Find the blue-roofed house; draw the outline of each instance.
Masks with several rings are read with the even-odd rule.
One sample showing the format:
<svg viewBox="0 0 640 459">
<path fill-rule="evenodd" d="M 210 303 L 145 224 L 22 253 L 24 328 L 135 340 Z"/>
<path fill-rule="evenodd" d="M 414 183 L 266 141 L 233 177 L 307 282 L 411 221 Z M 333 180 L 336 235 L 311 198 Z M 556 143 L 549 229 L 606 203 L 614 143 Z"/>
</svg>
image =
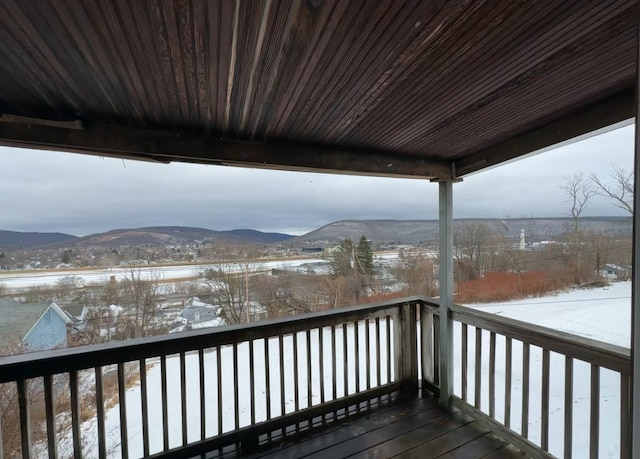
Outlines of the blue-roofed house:
<svg viewBox="0 0 640 459">
<path fill-rule="evenodd" d="M 30 352 L 53 349 L 67 346 L 67 325 L 72 321 L 55 302 L 30 304 L 20 303 L 10 298 L 0 298 L 0 316 L 2 320 L 0 327 L 0 345 L 7 348 L 1 350 L 6 354 L 24 352 Z"/>
</svg>

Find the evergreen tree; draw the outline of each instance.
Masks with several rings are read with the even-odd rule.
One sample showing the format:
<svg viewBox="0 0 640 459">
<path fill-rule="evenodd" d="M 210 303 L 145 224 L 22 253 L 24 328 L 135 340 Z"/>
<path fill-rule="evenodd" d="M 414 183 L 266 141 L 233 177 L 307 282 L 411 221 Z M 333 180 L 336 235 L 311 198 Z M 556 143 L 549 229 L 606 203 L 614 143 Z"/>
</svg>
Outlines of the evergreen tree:
<svg viewBox="0 0 640 459">
<path fill-rule="evenodd" d="M 358 270 L 360 274 L 369 276 L 374 274 L 373 256 L 373 252 L 371 246 L 366 238 L 363 234 L 355 250 L 355 256 L 358 266 Z"/>
<path fill-rule="evenodd" d="M 355 247 L 353 242 L 348 238 L 342 241 L 340 245 L 334 250 L 331 263 L 331 272 L 334 277 L 343 277 L 356 274 L 367 276 L 374 274 L 373 257 L 373 251 L 365 235 L 363 235 Z"/>
<path fill-rule="evenodd" d="M 352 272 L 352 264 L 354 249 L 351 239 L 347 238 L 341 242 L 341 244 L 332 252 L 331 271 L 333 277 L 344 277 Z"/>
</svg>

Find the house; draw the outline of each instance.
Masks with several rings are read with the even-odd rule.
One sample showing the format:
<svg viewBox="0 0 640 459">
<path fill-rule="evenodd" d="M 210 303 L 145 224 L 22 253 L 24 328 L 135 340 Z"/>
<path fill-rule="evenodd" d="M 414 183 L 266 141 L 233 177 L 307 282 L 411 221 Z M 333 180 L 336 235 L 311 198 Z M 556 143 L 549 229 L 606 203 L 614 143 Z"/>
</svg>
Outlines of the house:
<svg viewBox="0 0 640 459">
<path fill-rule="evenodd" d="M 193 297 L 185 301 L 185 306 L 180 315 L 181 321 L 186 325 L 186 329 L 204 328 L 224 325 L 224 321 L 220 316 L 220 308 L 205 302 L 198 298 Z"/>
<path fill-rule="evenodd" d="M 66 314 L 71 321 L 70 325 L 77 329 L 81 330 L 85 328 L 88 311 L 87 307 L 83 304 L 75 303 L 69 303 L 67 304 L 59 304 L 60 307 Z"/>
<path fill-rule="evenodd" d="M 3 353 L 7 354 L 23 352 L 30 352 L 53 349 L 67 346 L 67 325 L 73 321 L 55 302 L 30 304 L 20 303 L 10 298 L 0 298 L 0 316 L 3 320 L 0 330 L 0 342 L 8 348 L 3 349 Z"/>
<path fill-rule="evenodd" d="M 627 280 L 631 277 L 632 268 L 629 266 L 621 266 L 614 264 L 606 264 L 600 267 L 599 274 L 602 278 L 609 280 Z"/>
</svg>

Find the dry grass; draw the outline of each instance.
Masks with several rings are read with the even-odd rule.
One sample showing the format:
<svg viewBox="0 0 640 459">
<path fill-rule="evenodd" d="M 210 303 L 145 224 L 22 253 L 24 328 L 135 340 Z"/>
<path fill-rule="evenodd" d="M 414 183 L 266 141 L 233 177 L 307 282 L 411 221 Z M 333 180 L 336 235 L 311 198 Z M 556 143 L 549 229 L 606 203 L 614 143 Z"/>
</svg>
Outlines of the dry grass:
<svg viewBox="0 0 640 459">
<path fill-rule="evenodd" d="M 455 299 L 457 303 L 481 303 L 507 301 L 517 299 L 542 296 L 552 291 L 569 286 L 570 282 L 557 276 L 552 276 L 543 270 L 517 273 L 503 272 L 493 272 L 487 273 L 481 278 L 462 282 L 459 286 Z"/>
</svg>

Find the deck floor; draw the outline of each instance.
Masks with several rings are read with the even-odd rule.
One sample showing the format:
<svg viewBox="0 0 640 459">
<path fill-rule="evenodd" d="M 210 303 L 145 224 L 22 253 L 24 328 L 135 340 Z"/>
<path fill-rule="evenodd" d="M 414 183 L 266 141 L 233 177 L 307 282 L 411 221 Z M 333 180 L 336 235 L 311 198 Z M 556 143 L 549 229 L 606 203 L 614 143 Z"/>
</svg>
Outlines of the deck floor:
<svg viewBox="0 0 640 459">
<path fill-rule="evenodd" d="M 306 437 L 284 443 L 250 456 L 254 458 L 327 458 L 334 459 L 350 457 L 367 458 L 465 458 L 469 459 L 522 458 L 528 457 L 493 435 L 485 428 L 461 413 L 448 412 L 439 407 L 436 398 L 421 398 L 414 401 L 384 406 L 362 415 L 351 416 L 338 421 L 323 429 L 313 429 Z"/>
</svg>

